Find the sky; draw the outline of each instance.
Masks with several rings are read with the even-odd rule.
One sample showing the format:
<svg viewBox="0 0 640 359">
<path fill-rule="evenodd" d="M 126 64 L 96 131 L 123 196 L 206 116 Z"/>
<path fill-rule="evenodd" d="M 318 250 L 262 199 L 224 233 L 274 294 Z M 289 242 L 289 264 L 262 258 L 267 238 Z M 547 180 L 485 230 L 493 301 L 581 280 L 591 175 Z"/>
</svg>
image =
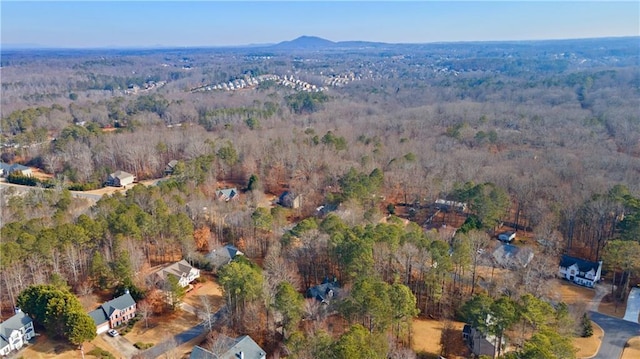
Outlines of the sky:
<svg viewBox="0 0 640 359">
<path fill-rule="evenodd" d="M 74 48 L 123 47 L 165 47 L 227 46 L 272 43 L 293 39 L 303 35 L 318 36 L 334 41 L 356 40 L 401 43 L 559 39 L 601 37 L 640 36 L 640 1 L 492 1 L 412 1 L 402 2 L 330 1 L 320 2 L 310 1 L 258 2 L 240 1 L 225 2 L 219 1 L 72 1 L 68 2 L 48 1 L 41 2 L 2 0 L 0 4 L 1 27 L 0 40 L 1 45 L 21 45 Z"/>
</svg>

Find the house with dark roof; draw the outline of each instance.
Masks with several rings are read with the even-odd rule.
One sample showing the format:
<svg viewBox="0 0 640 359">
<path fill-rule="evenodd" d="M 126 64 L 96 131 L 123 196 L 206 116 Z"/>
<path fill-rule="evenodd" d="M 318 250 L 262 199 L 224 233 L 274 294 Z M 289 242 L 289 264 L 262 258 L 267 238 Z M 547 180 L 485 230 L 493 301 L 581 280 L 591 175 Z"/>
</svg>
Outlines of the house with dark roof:
<svg viewBox="0 0 640 359">
<path fill-rule="evenodd" d="M 96 325 L 96 330 L 97 334 L 101 334 L 111 329 L 124 324 L 136 316 L 136 303 L 128 291 L 123 295 L 115 298 L 103 304 L 95 310 L 88 313 Z"/>
<path fill-rule="evenodd" d="M 177 160 L 171 160 L 166 166 L 164 170 L 164 174 L 167 175 L 172 175 L 178 162 Z"/>
<path fill-rule="evenodd" d="M 306 295 L 309 298 L 313 298 L 319 301 L 323 304 L 327 304 L 333 299 L 337 297 L 340 293 L 340 287 L 336 279 L 332 280 L 326 278 L 322 284 L 312 287 L 307 290 Z"/>
<path fill-rule="evenodd" d="M 226 202 L 234 200 L 236 200 L 239 198 L 239 194 L 237 189 L 235 188 L 229 188 L 225 189 L 222 189 L 216 190 L 215 194 L 217 199 L 221 201 L 226 201 Z"/>
<path fill-rule="evenodd" d="M 215 271 L 216 270 L 230 263 L 236 256 L 245 254 L 238 250 L 235 246 L 231 245 L 223 245 L 215 248 L 204 256 L 211 264 Z"/>
<path fill-rule="evenodd" d="M 223 335 L 219 335 L 216 352 L 205 349 L 199 346 L 195 346 L 190 354 L 189 359 L 266 359 L 266 353 L 250 336 L 246 335 L 233 339 Z"/>
<path fill-rule="evenodd" d="M 118 187 L 122 187 L 126 186 L 135 182 L 136 178 L 133 174 L 123 171 L 119 170 L 110 174 L 107 179 L 106 183 L 110 186 Z"/>
<path fill-rule="evenodd" d="M 35 336 L 35 333 L 32 319 L 26 314 L 18 309 L 16 314 L 0 324 L 0 355 L 5 356 L 15 350 L 19 350 L 27 341 Z"/>
<path fill-rule="evenodd" d="M 279 196 L 278 201 L 277 203 L 284 207 L 295 209 L 299 208 L 301 205 L 301 196 L 289 191 L 285 191 Z"/>
<path fill-rule="evenodd" d="M 155 282 L 162 288 L 169 276 L 173 276 L 177 278 L 179 285 L 183 287 L 187 287 L 190 283 L 200 276 L 200 270 L 190 265 L 185 259 L 180 261 L 169 265 L 160 269 L 152 274 L 156 277 Z"/>
<path fill-rule="evenodd" d="M 559 276 L 580 285 L 592 287 L 601 279 L 602 261 L 594 262 L 572 257 L 567 255 L 563 255 L 560 262 L 559 271 Z"/>
</svg>

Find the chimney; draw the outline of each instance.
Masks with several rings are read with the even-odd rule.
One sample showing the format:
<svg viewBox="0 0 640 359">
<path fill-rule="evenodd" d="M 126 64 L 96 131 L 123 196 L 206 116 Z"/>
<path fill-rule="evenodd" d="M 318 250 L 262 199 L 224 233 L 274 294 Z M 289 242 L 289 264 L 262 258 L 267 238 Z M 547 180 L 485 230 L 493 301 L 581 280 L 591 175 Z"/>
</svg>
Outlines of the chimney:
<svg viewBox="0 0 640 359">
<path fill-rule="evenodd" d="M 130 292 L 128 288 L 125 288 L 124 293 L 126 294 L 130 294 Z"/>
<path fill-rule="evenodd" d="M 244 354 L 241 350 L 239 353 L 239 359 L 244 359 Z"/>
<path fill-rule="evenodd" d="M 22 311 L 19 307 L 15 307 L 14 310 L 15 314 L 22 313 Z"/>
</svg>

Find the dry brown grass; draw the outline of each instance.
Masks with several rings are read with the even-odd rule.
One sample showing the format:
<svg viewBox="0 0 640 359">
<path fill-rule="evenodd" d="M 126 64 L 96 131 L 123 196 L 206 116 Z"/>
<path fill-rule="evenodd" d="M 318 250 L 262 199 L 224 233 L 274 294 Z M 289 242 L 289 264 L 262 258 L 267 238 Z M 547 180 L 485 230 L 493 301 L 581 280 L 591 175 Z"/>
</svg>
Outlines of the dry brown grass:
<svg viewBox="0 0 640 359">
<path fill-rule="evenodd" d="M 551 286 L 551 292 L 554 300 L 561 301 L 569 305 L 586 305 L 592 300 L 596 293 L 594 289 L 583 287 L 561 279 L 553 279 Z"/>
<path fill-rule="evenodd" d="M 591 358 L 595 356 L 599 349 L 601 343 L 604 336 L 604 331 L 594 322 L 592 322 L 593 328 L 593 336 L 586 338 L 573 338 L 573 345 L 579 350 L 576 354 L 576 358 L 583 359 Z"/>
<path fill-rule="evenodd" d="M 632 338 L 631 338 L 627 343 L 621 357 L 621 359 L 635 359 L 640 358 L 640 336 Z"/>
<path fill-rule="evenodd" d="M 53 340 L 43 335 L 37 337 L 35 344 L 31 345 L 20 351 L 18 355 L 25 358 L 44 359 L 63 359 L 80 358 L 81 355 L 77 348 L 61 341 Z M 88 346 L 90 345 L 85 345 L 85 351 Z"/>
<path fill-rule="evenodd" d="M 173 313 L 167 313 L 160 316 L 153 317 L 149 319 L 149 326 L 147 329 L 143 320 L 138 321 L 129 333 L 125 334 L 125 338 L 132 343 L 140 342 L 157 344 L 166 338 L 182 332 L 198 324 L 200 321 L 195 315 L 179 310 Z"/>
<path fill-rule="evenodd" d="M 440 339 L 444 324 L 442 321 L 423 319 L 413 319 L 412 330 L 412 349 L 417 352 L 422 352 L 434 355 L 439 355 L 441 351 Z M 462 345 L 462 330 L 464 323 L 460 322 L 452 322 Z M 460 356 L 460 358 L 464 358 L 464 356 Z"/>
<path fill-rule="evenodd" d="M 221 307 L 224 303 L 222 289 L 217 283 L 212 275 L 201 273 L 201 277 L 205 278 L 205 282 L 201 283 L 196 283 L 193 290 L 188 293 L 183 300 L 183 302 L 199 309 L 202 307 L 202 298 L 206 297 L 212 305 L 215 311 Z"/>
<path fill-rule="evenodd" d="M 626 297 L 624 301 L 617 301 L 611 298 L 611 294 L 607 294 L 602 300 L 598 308 L 598 312 L 614 317 L 623 318 L 625 314 L 626 308 Z"/>
</svg>

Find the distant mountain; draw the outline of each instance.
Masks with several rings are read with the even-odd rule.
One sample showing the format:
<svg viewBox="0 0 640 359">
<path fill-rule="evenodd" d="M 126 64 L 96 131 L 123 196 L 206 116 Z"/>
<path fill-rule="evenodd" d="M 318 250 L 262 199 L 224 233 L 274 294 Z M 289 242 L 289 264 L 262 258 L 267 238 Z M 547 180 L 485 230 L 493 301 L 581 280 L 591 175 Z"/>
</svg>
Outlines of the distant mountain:
<svg viewBox="0 0 640 359">
<path fill-rule="evenodd" d="M 309 50 L 345 48 L 363 48 L 386 47 L 391 46 L 389 44 L 378 42 L 356 41 L 343 41 L 337 42 L 314 36 L 301 36 L 293 40 L 281 42 L 270 47 L 277 49 L 294 50 Z"/>
<path fill-rule="evenodd" d="M 272 47 L 284 49 L 312 49 L 333 47 L 336 46 L 336 43 L 332 41 L 318 37 L 312 36 L 301 36 L 293 40 L 280 42 Z"/>
</svg>

